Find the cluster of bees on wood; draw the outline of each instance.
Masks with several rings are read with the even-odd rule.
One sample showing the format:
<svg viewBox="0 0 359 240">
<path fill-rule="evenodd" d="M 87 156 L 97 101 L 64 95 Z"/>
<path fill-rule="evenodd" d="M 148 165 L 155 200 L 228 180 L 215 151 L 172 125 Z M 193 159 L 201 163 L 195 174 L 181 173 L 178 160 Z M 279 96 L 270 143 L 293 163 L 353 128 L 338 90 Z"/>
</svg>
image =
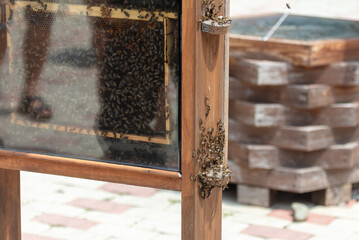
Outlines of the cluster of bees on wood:
<svg viewBox="0 0 359 240">
<path fill-rule="evenodd" d="M 210 20 L 212 21 L 212 25 L 214 25 L 216 23 L 219 25 L 231 24 L 232 20 L 224 16 L 219 16 L 219 14 L 223 6 L 223 0 L 218 6 L 213 2 L 216 0 L 202 0 L 202 5 L 204 8 L 204 14 L 200 20 L 202 22 Z"/>
<path fill-rule="evenodd" d="M 207 129 L 204 125 L 203 119 L 200 119 L 199 125 L 200 127 L 200 142 L 199 147 L 197 151 L 193 151 L 192 156 L 194 160 L 200 164 L 200 170 L 195 177 L 191 177 L 192 181 L 198 180 L 199 184 L 199 191 L 202 198 L 208 198 L 213 188 L 217 187 L 224 189 L 226 188 L 231 178 L 231 172 L 228 166 L 224 162 L 225 133 L 225 131 L 222 120 L 218 120 L 216 130 L 211 127 Z M 206 98 L 207 113 L 210 111 L 209 98 Z M 208 115 L 206 112 L 206 118 Z"/>
</svg>

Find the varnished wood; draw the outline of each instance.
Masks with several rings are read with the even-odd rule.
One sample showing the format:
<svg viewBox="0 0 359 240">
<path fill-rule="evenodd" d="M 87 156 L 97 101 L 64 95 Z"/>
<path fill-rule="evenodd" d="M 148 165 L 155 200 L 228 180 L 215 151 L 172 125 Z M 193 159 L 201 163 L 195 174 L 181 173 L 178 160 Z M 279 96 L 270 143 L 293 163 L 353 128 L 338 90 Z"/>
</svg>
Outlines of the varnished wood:
<svg viewBox="0 0 359 240">
<path fill-rule="evenodd" d="M 271 58 L 284 60 L 296 65 L 309 67 L 320 66 L 336 62 L 355 59 L 359 57 L 359 39 L 357 38 L 348 40 L 338 39 L 329 40 L 311 41 L 288 40 L 280 39 L 270 39 L 266 41 L 262 41 L 259 37 L 247 36 L 235 34 L 230 34 L 230 46 L 233 51 L 241 51 L 245 52 L 247 56 L 255 56 L 263 58 L 271 59 Z"/>
<path fill-rule="evenodd" d="M 21 217 L 20 185 L 20 171 L 16 170 L 12 170 L 0 169 L 0 240 L 21 240 Z"/>
<path fill-rule="evenodd" d="M 230 34 L 230 45 L 231 51 L 241 51 L 245 52 L 249 55 L 267 59 L 279 59 L 291 62 L 298 65 L 310 66 L 310 62 L 308 58 L 310 55 L 312 46 L 308 43 L 302 41 L 292 40 L 284 40 L 270 39 L 267 41 L 261 41 L 259 37 L 246 36 L 234 34 Z"/>
<path fill-rule="evenodd" d="M 111 10 L 110 14 L 105 16 L 103 12 L 102 7 L 96 6 L 92 6 L 88 7 L 87 5 L 83 4 L 82 5 L 70 4 L 46 3 L 47 6 L 46 11 L 60 14 L 73 15 L 81 15 L 93 17 L 115 18 L 122 19 L 126 19 L 144 21 L 148 21 L 150 17 L 144 18 L 139 18 L 138 15 L 145 15 L 150 12 L 143 10 L 139 12 L 135 9 L 119 9 L 107 7 L 103 10 Z M 12 8 L 23 8 L 29 6 L 34 10 L 42 10 L 41 4 L 37 2 L 31 1 L 16 1 Z M 177 15 L 171 12 L 167 12 L 161 13 L 157 11 L 153 11 L 156 17 L 158 17 L 157 21 L 163 22 L 165 17 L 169 18 L 176 19 Z M 126 12 L 128 15 L 127 17 Z"/>
<path fill-rule="evenodd" d="M 0 150 L 0 168 L 15 170 L 20 170 L 43 173 L 90 179 L 111 182 L 129 184 L 162 189 L 177 190 L 181 190 L 181 175 L 177 172 L 146 168 L 122 165 L 101 162 L 69 158 L 20 152 L 16 152 L 7 150 Z"/>
<path fill-rule="evenodd" d="M 221 239 L 221 221 L 222 209 L 221 204 L 222 194 L 221 189 L 214 189 L 208 199 L 202 199 L 199 193 L 198 182 L 191 180 L 191 176 L 195 176 L 199 168 L 199 163 L 194 161 L 192 157 L 192 152 L 199 146 L 200 136 L 199 122 L 201 117 L 207 127 L 215 127 L 219 119 L 223 120 L 223 109 L 226 104 L 223 99 L 224 85 L 224 37 L 219 35 L 213 35 L 201 32 L 201 24 L 199 21 L 202 15 L 201 6 L 201 1 L 196 1 L 184 0 L 182 10 L 183 15 L 182 22 L 182 49 L 184 49 L 182 59 L 182 152 L 182 240 L 217 240 Z M 211 110 L 207 118 L 205 116 L 206 110 L 205 97 L 210 97 L 208 102 L 211 106 Z"/>
</svg>

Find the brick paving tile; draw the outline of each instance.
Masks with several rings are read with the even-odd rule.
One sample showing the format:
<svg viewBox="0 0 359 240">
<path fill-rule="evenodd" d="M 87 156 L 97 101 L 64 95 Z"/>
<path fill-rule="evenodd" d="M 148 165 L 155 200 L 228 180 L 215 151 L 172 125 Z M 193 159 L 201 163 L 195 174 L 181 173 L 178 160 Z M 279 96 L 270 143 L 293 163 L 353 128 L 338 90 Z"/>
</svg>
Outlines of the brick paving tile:
<svg viewBox="0 0 359 240">
<path fill-rule="evenodd" d="M 20 239 L 25 240 L 59 240 L 61 239 L 48 237 L 43 236 L 30 234 L 24 233 L 22 233 L 22 238 Z"/>
<path fill-rule="evenodd" d="M 306 221 L 307 222 L 315 224 L 323 225 L 327 225 L 332 222 L 335 218 L 336 217 L 326 215 L 311 213 L 310 212 Z M 284 219 L 292 221 L 294 220 L 293 216 L 293 212 L 292 210 L 280 209 L 274 209 L 266 216 L 269 216 Z"/>
<path fill-rule="evenodd" d="M 296 231 L 271 227 L 256 225 L 251 225 L 242 231 L 241 233 L 244 234 L 260 237 L 277 239 L 280 240 L 305 240 L 310 239 L 312 235 L 307 233 Z"/>
<path fill-rule="evenodd" d="M 291 221 L 293 221 L 293 212 L 291 210 L 281 209 L 275 209 L 271 211 L 267 216 L 269 216 L 283 219 Z"/>
<path fill-rule="evenodd" d="M 99 187 L 99 189 L 111 192 L 122 194 L 127 194 L 144 197 L 148 197 L 151 196 L 156 193 L 156 190 L 152 188 L 143 187 L 121 184 L 109 183 Z"/>
<path fill-rule="evenodd" d="M 333 221 L 336 218 L 331 216 L 318 214 L 310 213 L 308 217 L 307 222 L 322 225 L 327 225 Z"/>
<path fill-rule="evenodd" d="M 53 214 L 42 214 L 42 215 L 35 217 L 34 220 L 37 221 L 51 225 L 57 226 L 61 226 L 86 230 L 98 224 L 98 222 L 88 220 L 75 217 L 70 217 L 61 215 Z"/>
<path fill-rule="evenodd" d="M 356 204 L 358 202 L 354 199 L 351 200 L 346 203 L 346 207 L 349 208 L 350 208 Z"/>
<path fill-rule="evenodd" d="M 123 204 L 116 203 L 107 201 L 103 201 L 86 198 L 78 198 L 66 204 L 82 208 L 94 210 L 103 212 L 114 213 L 120 214 L 127 210 L 131 208 L 131 206 Z"/>
</svg>

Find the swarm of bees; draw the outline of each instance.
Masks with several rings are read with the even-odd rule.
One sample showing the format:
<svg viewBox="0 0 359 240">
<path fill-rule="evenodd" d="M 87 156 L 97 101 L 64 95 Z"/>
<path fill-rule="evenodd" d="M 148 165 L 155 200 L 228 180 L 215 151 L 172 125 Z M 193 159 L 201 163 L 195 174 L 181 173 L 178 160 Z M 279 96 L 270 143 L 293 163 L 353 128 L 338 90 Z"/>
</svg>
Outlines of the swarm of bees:
<svg viewBox="0 0 359 240">
<path fill-rule="evenodd" d="M 97 128 L 101 134 L 110 150 L 111 158 L 124 162 L 157 166 L 165 166 L 169 159 L 174 160 L 178 158 L 176 153 L 178 149 L 176 145 L 170 146 L 159 146 L 158 144 L 129 141 L 125 135 L 130 134 L 148 137 L 149 142 L 153 136 L 165 136 L 169 133 L 166 128 L 166 121 L 170 116 L 170 108 L 165 104 L 167 96 L 167 87 L 165 83 L 165 59 L 164 52 L 165 40 L 163 23 L 156 21 L 158 17 L 150 12 L 144 14 L 139 11 L 147 21 L 105 18 L 93 20 L 95 32 L 95 48 L 98 58 L 97 66 L 99 70 L 98 91 L 100 102 L 100 111 L 97 116 Z M 116 138 L 106 138 L 107 131 L 117 134 Z M 175 69 L 179 67 L 171 60 L 170 65 Z M 126 17 L 130 17 L 128 11 L 122 10 Z M 175 56 L 170 56 L 172 60 Z"/>
<path fill-rule="evenodd" d="M 101 73 L 99 77 L 99 93 L 101 102 L 100 113 L 98 116 L 98 128 L 104 132 L 108 131 L 115 132 L 122 134 L 151 135 L 155 135 L 160 133 L 165 134 L 165 104 L 164 57 L 163 45 L 164 47 L 164 36 L 163 25 L 157 21 L 154 29 L 147 27 L 147 23 L 135 22 L 129 28 L 120 27 L 121 31 L 114 31 L 114 26 L 119 25 L 118 21 L 112 20 L 95 24 L 103 24 L 102 33 L 95 35 L 106 42 L 96 47 L 98 54 L 103 54 L 104 58 L 99 58 L 97 64 Z M 157 129 L 150 127 L 150 123 L 155 119 L 163 124 L 157 124 Z"/>
<path fill-rule="evenodd" d="M 231 178 L 231 172 L 228 166 L 224 162 L 225 131 L 222 120 L 218 120 L 217 125 L 217 129 L 211 128 L 206 129 L 203 123 L 203 119 L 200 119 L 200 145 L 196 152 L 195 150 L 192 155 L 195 161 L 199 162 L 201 164 L 200 169 L 196 177 L 192 177 L 192 180 L 198 179 L 199 183 L 199 191 L 202 198 L 208 198 L 213 188 L 217 187 L 224 189 L 226 188 Z"/>
<path fill-rule="evenodd" d="M 96 65 L 98 73 L 97 92 L 100 102 L 100 107 L 96 119 L 96 133 L 107 142 L 123 144 L 131 144 L 131 150 L 113 153 L 110 160 L 128 160 L 128 162 L 163 167 L 168 160 L 173 162 L 178 160 L 178 143 L 177 139 L 171 146 L 159 146 L 159 144 L 129 141 L 125 135 L 128 134 L 148 137 L 149 142 L 153 136 L 165 137 L 170 132 L 166 127 L 166 121 L 172 116 L 170 106 L 171 102 L 167 98 L 167 87 L 165 83 L 165 62 L 169 65 L 170 76 L 168 80 L 177 86 L 179 79 L 179 45 L 172 44 L 171 56 L 165 56 L 165 35 L 163 22 L 157 21 L 159 16 L 163 16 L 164 11 L 178 12 L 179 6 L 178 1 L 163 1 L 154 3 L 154 0 L 138 1 L 134 3 L 125 0 L 118 3 L 106 4 L 99 4 L 102 17 L 92 17 L 87 19 L 91 22 L 94 45 L 92 49 L 78 49 L 78 58 L 74 58 L 75 50 L 62 51 L 61 56 L 57 55 L 55 61 L 74 67 Z M 44 7 L 40 9 L 34 9 L 29 5 L 25 12 L 25 16 L 38 36 L 50 34 L 52 32 L 40 29 L 50 28 L 55 18 L 55 14 L 48 11 Z M 28 66 L 25 71 L 27 75 L 35 75 L 32 70 L 36 67 L 40 68 L 39 59 L 51 58 L 46 55 L 48 45 L 32 44 L 30 38 L 25 40 L 30 47 L 24 47 L 27 51 L 28 58 L 25 62 Z M 112 7 L 124 9 L 138 9 L 138 14 L 147 20 L 111 19 Z M 179 28 L 177 20 L 167 20 L 172 22 L 174 28 Z M 106 138 L 108 132 L 114 133 L 115 138 Z M 70 101 L 74 102 L 84 96 L 76 96 Z M 66 114 L 72 112 L 67 110 L 68 106 L 61 110 Z M 123 10 L 123 14 L 129 17 L 129 11 Z M 68 3 L 74 2 L 72 0 L 66 1 Z M 89 3 L 96 5 L 95 1 Z M 178 30 L 174 30 L 178 35 Z M 85 16 L 76 16 L 80 18 Z"/>
<path fill-rule="evenodd" d="M 205 10 L 202 19 L 200 19 L 201 22 L 210 20 L 212 21 L 212 25 L 216 23 L 219 25 L 231 24 L 232 20 L 224 16 L 218 16 L 223 6 L 223 2 L 221 2 L 217 7 L 216 4 L 215 5 L 214 0 L 203 0 L 202 3 L 203 6 Z"/>
</svg>

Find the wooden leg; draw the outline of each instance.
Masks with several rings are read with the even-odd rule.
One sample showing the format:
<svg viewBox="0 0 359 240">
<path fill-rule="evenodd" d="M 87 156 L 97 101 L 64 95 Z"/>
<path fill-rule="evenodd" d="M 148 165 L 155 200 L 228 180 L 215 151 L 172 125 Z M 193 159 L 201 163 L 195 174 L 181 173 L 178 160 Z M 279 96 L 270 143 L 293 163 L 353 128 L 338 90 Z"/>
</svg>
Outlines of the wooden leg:
<svg viewBox="0 0 359 240">
<path fill-rule="evenodd" d="M 21 220 L 20 211 L 21 207 L 20 202 L 20 171 L 12 170 L 0 169 L 0 240 L 21 240 Z"/>
<path fill-rule="evenodd" d="M 212 191 L 211 196 L 207 199 L 203 199 L 199 196 L 197 184 L 193 184 L 194 187 L 189 187 L 189 189 L 182 189 L 182 240 L 221 240 L 222 227 L 221 223 L 222 219 L 222 190 L 216 189 Z M 192 194 L 187 190 L 192 189 Z"/>
<path fill-rule="evenodd" d="M 243 184 L 238 184 L 237 187 L 237 200 L 239 203 L 259 206 L 270 207 L 273 203 L 275 201 L 275 197 L 276 193 L 275 191 L 268 188 L 259 187 L 251 186 Z"/>
<path fill-rule="evenodd" d="M 351 198 L 352 188 L 352 184 L 348 184 L 344 185 L 335 187 L 329 187 L 326 189 L 318 191 L 312 193 L 312 199 L 314 203 L 326 206 L 332 205 L 336 205 L 350 200 Z"/>
</svg>

